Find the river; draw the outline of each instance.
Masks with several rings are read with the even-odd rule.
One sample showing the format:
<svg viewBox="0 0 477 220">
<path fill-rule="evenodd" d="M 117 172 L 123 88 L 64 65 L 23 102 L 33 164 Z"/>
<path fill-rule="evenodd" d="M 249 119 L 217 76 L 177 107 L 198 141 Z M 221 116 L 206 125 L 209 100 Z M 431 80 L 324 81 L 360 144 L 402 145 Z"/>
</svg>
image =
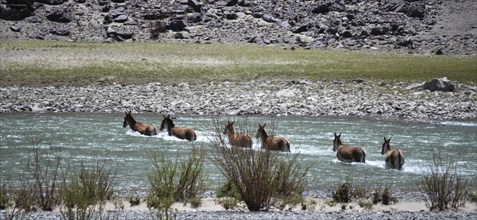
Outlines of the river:
<svg viewBox="0 0 477 220">
<path fill-rule="evenodd" d="M 195 129 L 198 137 L 194 144 L 170 136 L 164 131 L 153 137 L 144 136 L 122 127 L 124 113 L 45 113 L 41 114 L 25 113 L 2 113 L 0 117 L 0 177 L 2 181 L 15 181 L 24 173 L 28 159 L 32 154 L 32 147 L 35 146 L 57 152 L 74 167 L 81 162 L 88 166 L 104 162 L 108 168 L 113 169 L 117 166 L 117 190 L 132 190 L 145 191 L 149 186 L 147 175 L 153 170 L 149 156 L 152 151 L 162 154 L 167 158 L 173 158 L 178 154 L 180 159 L 188 155 L 192 147 L 197 146 L 209 147 L 212 142 L 214 121 L 224 125 L 227 120 L 236 120 L 236 130 L 248 131 L 253 138 L 255 149 L 260 149 L 255 134 L 259 123 L 267 123 L 266 129 L 273 129 L 277 136 L 286 137 L 291 143 L 291 154 L 298 154 L 298 161 L 303 166 L 310 166 L 308 189 L 313 190 L 335 189 L 348 175 L 354 180 L 371 188 L 387 186 L 406 191 L 415 191 L 417 182 L 430 174 L 429 168 L 433 161 L 433 154 L 441 152 L 443 158 L 455 161 L 458 174 L 466 178 L 475 190 L 477 182 L 477 121 L 440 121 L 416 122 L 381 119 L 343 117 L 261 116 L 237 117 L 177 116 L 174 122 L 177 127 L 190 127 Z M 341 138 L 344 144 L 362 146 L 367 153 L 365 164 L 355 163 L 348 164 L 338 161 L 332 149 L 333 132 L 342 133 Z M 402 170 L 385 169 L 384 156 L 380 154 L 384 136 L 391 139 L 391 148 L 400 148 L 405 156 L 405 163 Z M 224 177 L 208 158 L 204 166 L 209 181 L 208 186 L 212 190 L 222 182 Z M 148 113 L 132 114 L 137 121 L 154 124 L 159 128 L 163 115 Z M 285 155 L 289 153 L 279 153 Z"/>
</svg>

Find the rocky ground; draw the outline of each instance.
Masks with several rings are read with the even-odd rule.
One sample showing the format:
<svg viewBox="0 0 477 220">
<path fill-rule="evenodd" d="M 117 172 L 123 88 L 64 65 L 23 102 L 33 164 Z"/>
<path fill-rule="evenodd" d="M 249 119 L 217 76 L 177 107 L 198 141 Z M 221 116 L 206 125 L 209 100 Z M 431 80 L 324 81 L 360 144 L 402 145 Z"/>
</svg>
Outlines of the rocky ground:
<svg viewBox="0 0 477 220">
<path fill-rule="evenodd" d="M 438 85 L 449 82 L 440 80 L 430 86 L 423 88 L 424 83 L 411 84 L 404 83 L 367 82 L 359 79 L 352 81 L 321 81 L 313 82 L 305 80 L 297 81 L 289 81 L 211 82 L 207 84 L 177 83 L 162 84 L 158 83 L 152 83 L 145 85 L 90 85 L 81 87 L 61 86 L 32 87 L 26 86 L 14 86 L 0 88 L 0 112 L 123 112 L 127 110 L 132 110 L 138 112 L 159 112 L 165 114 L 209 115 L 248 115 L 252 114 L 275 115 L 349 116 L 360 116 L 402 119 L 427 120 L 477 119 L 477 87 L 463 84 L 449 84 L 449 87 L 442 86 L 441 90 L 453 90 L 451 91 L 430 91 L 438 89 Z"/>
<path fill-rule="evenodd" d="M 153 1 L 137 0 L 0 0 L 0 39 L 43 39 L 48 40 L 110 42 L 127 41 L 170 41 L 212 43 L 222 42 L 235 43 L 247 43 L 263 45 L 273 45 L 288 48 L 296 47 L 311 48 L 338 48 L 354 50 L 370 49 L 384 51 L 395 51 L 399 53 L 438 54 L 466 56 L 477 56 L 477 21 L 476 17 L 477 5 L 473 0 L 444 1 L 440 0 L 341 0 L 293 1 L 281 0 L 277 1 L 263 0 L 157 0 Z"/>
<path fill-rule="evenodd" d="M 393 219 L 424 219 L 428 220 L 443 219 L 451 219 L 468 220 L 475 219 L 477 215 L 475 204 L 468 202 L 465 207 L 457 211 L 453 210 L 436 212 L 428 211 L 420 193 L 404 193 L 392 194 L 398 199 L 398 203 L 393 203 L 388 205 L 376 204 L 369 210 L 363 208 L 356 202 L 346 203 L 343 211 L 342 204 L 331 205 L 325 201 L 330 198 L 330 192 L 311 192 L 306 195 L 308 200 L 315 200 L 316 206 L 307 208 L 307 210 L 302 210 L 299 205 L 293 209 L 278 210 L 273 208 L 268 211 L 251 212 L 246 211 L 245 204 L 240 204 L 233 210 L 226 210 L 219 204 L 215 201 L 215 193 L 208 191 L 202 197 L 202 205 L 198 208 L 193 208 L 189 205 L 185 205 L 181 203 L 174 203 L 172 207 L 171 212 L 175 219 L 208 219 L 212 220 L 233 219 L 261 220 L 264 219 L 289 219 L 293 220 L 314 219 L 324 219 L 328 220 L 343 219 L 365 219 L 370 220 Z M 99 218 L 99 214 L 105 219 L 159 219 L 157 213 L 148 209 L 144 201 L 135 206 L 131 206 L 129 202 L 123 199 L 123 210 L 110 202 L 105 204 L 103 211 L 95 210 L 95 218 Z M 26 213 L 24 217 L 28 219 L 63 219 L 59 210 L 56 209 L 51 212 L 40 212 Z M 0 211 L 0 220 L 2 216 Z"/>
</svg>

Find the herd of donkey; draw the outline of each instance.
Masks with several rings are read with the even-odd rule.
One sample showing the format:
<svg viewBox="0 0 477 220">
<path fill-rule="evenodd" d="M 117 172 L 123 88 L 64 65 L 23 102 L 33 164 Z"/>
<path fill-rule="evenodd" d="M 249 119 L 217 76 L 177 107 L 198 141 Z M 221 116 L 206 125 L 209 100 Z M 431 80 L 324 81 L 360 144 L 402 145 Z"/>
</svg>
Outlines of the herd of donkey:
<svg viewBox="0 0 477 220">
<path fill-rule="evenodd" d="M 337 152 L 336 156 L 340 161 L 347 162 L 360 162 L 365 163 L 366 152 L 360 147 L 344 145 L 341 141 L 341 133 L 338 135 L 334 132 L 333 151 Z M 261 140 L 262 148 L 268 150 L 281 151 L 290 152 L 290 143 L 286 138 L 269 136 L 265 130 L 265 124 L 260 125 L 260 123 L 256 134 L 256 138 Z M 183 128 L 175 127 L 170 115 L 166 116 L 164 115 L 160 128 L 160 132 L 167 128 L 168 135 L 183 139 L 190 141 L 195 141 L 197 137 L 194 130 L 190 128 Z M 385 155 L 385 161 L 386 167 L 400 170 L 404 163 L 404 156 L 400 150 L 390 148 L 390 142 L 391 138 L 387 139 L 384 136 L 384 142 L 382 146 L 381 154 Z M 229 143 L 232 147 L 248 148 L 252 148 L 252 140 L 248 134 L 242 132 L 236 133 L 235 132 L 233 127 L 234 121 L 228 121 L 228 122 L 224 129 L 223 134 L 228 135 Z M 125 129 L 128 125 L 132 130 L 138 132 L 143 135 L 152 136 L 158 134 L 157 129 L 154 125 L 144 124 L 136 121 L 132 116 L 130 111 L 125 113 L 126 115 L 123 122 L 123 126 Z"/>
</svg>

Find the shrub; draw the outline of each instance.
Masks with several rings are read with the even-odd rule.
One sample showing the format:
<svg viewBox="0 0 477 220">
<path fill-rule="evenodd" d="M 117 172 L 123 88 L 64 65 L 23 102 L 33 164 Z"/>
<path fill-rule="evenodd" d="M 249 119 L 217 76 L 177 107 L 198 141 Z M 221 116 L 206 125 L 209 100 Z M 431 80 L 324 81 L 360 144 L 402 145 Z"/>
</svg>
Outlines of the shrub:
<svg viewBox="0 0 477 220">
<path fill-rule="evenodd" d="M 153 168 L 152 172 L 148 176 L 149 183 L 151 186 L 146 197 L 146 202 L 151 214 L 151 219 L 175 219 L 176 213 L 170 209 L 174 202 L 181 202 L 185 203 L 190 202 L 192 206 L 196 208 L 200 205 L 200 201 L 199 194 L 204 191 L 204 183 L 206 179 L 202 168 L 204 164 L 205 152 L 205 148 L 201 147 L 200 149 L 193 147 L 189 157 L 184 161 L 179 161 L 179 155 L 174 159 L 165 159 L 164 155 L 159 156 L 154 152 L 149 152 L 149 157 L 152 162 Z"/>
<path fill-rule="evenodd" d="M 204 183 L 206 179 L 203 172 L 203 167 L 205 155 L 205 150 L 202 146 L 199 150 L 193 147 L 190 154 L 189 158 L 182 162 L 178 159 L 178 155 L 175 159 L 165 159 L 164 156 L 158 156 L 155 152 L 149 153 L 149 155 L 153 165 L 153 171 L 147 176 L 151 187 L 146 199 L 148 207 L 155 208 L 160 210 L 165 209 L 166 211 L 172 206 L 173 202 L 182 202 L 186 203 L 193 199 L 197 198 L 204 190 Z"/>
<path fill-rule="evenodd" d="M 394 203 L 398 202 L 397 198 L 396 198 L 393 196 L 392 195 L 391 189 L 387 186 L 385 186 L 381 195 L 381 200 L 383 205 L 388 205 L 392 203 L 390 202 Z"/>
<path fill-rule="evenodd" d="M 351 198 L 352 184 L 351 180 L 348 175 L 346 181 L 346 182 L 340 185 L 336 190 L 332 192 L 332 196 L 334 201 L 340 203 L 347 203 L 351 201 Z"/>
<path fill-rule="evenodd" d="M 334 201 L 336 202 L 343 203 L 350 203 L 352 198 L 359 199 L 365 199 L 367 194 L 367 190 L 364 185 L 364 184 L 361 186 L 357 184 L 353 183 L 353 182 L 352 178 L 348 175 L 346 177 L 345 183 L 341 184 L 336 190 L 332 192 L 332 196 Z"/>
<path fill-rule="evenodd" d="M 201 202 L 202 202 L 200 197 L 194 197 L 190 199 L 189 200 L 190 204 L 192 208 L 197 208 L 201 206 Z"/>
<path fill-rule="evenodd" d="M 129 202 L 131 206 L 135 206 L 140 204 L 140 197 L 135 193 L 129 196 L 128 197 Z"/>
<path fill-rule="evenodd" d="M 95 205 L 100 204 L 100 210 L 104 204 L 105 201 L 111 199 L 114 192 L 114 187 L 117 168 L 114 171 L 106 168 L 106 161 L 103 161 L 101 165 L 98 161 L 93 168 L 87 168 L 82 161 L 78 171 L 70 173 L 68 171 L 64 176 L 60 194 L 64 205 L 65 210 L 61 209 L 60 212 L 63 218 L 68 219 L 89 219 L 93 218 L 96 211 L 94 208 Z"/>
<path fill-rule="evenodd" d="M 358 205 L 366 210 L 371 210 L 373 206 L 373 202 L 365 199 L 359 199 L 358 201 Z"/>
<path fill-rule="evenodd" d="M 237 190 L 237 188 L 236 188 L 231 180 L 227 179 L 225 183 L 221 186 L 219 186 L 216 190 L 216 196 L 217 198 L 228 197 L 232 197 L 237 199 L 240 200 L 240 195 Z"/>
<path fill-rule="evenodd" d="M 225 209 L 227 210 L 231 209 L 235 209 L 240 201 L 240 200 L 237 199 L 233 197 L 220 197 L 222 198 L 217 198 L 216 201 L 219 204 Z"/>
<path fill-rule="evenodd" d="M 325 199 L 324 204 L 329 205 L 327 206 L 334 207 L 336 205 L 336 201 L 333 199 Z"/>
<path fill-rule="evenodd" d="M 232 148 L 228 148 L 221 142 L 215 141 L 213 147 L 213 154 L 212 161 L 221 171 L 225 176 L 236 188 L 238 193 L 250 211 L 268 210 L 273 205 L 272 198 L 280 199 L 284 199 L 294 193 L 301 195 L 305 187 L 306 182 L 305 178 L 309 168 L 300 169 L 300 167 L 297 163 L 297 155 L 292 156 L 292 160 L 286 161 L 279 158 L 278 153 L 269 151 L 257 151 L 246 149 Z"/>
<path fill-rule="evenodd" d="M 5 206 L 3 216 L 6 219 L 27 219 L 29 212 L 36 210 L 36 203 L 34 191 L 35 191 L 34 186 L 28 181 L 22 178 L 20 183 L 14 187 L 8 186 L 10 185 L 3 184 L 1 188 L 1 192 Z"/>
<path fill-rule="evenodd" d="M 449 209 L 449 207 L 456 209 L 465 205 L 468 195 L 468 181 L 457 174 L 456 163 L 450 160 L 445 165 L 440 152 L 433 155 L 433 162 L 429 168 L 430 175 L 425 177 L 417 183 L 417 187 L 423 196 L 427 206 L 431 211 L 436 209 L 440 211 Z"/>
<path fill-rule="evenodd" d="M 35 184 L 35 189 L 34 194 L 36 198 L 35 199 L 42 210 L 47 211 L 52 211 L 53 207 L 58 204 L 60 199 L 57 196 L 57 186 L 59 179 L 62 157 L 59 152 L 55 153 L 50 151 L 46 149 L 41 149 L 38 147 L 41 142 L 41 139 L 34 139 L 39 142 L 30 142 L 34 144 L 33 151 L 33 155 L 28 162 L 27 171 L 31 173 L 33 177 Z"/>
<path fill-rule="evenodd" d="M 477 207 L 477 193 L 473 191 L 471 192 L 469 192 L 469 201 L 474 202 L 476 205 Z"/>
<path fill-rule="evenodd" d="M 301 209 L 303 210 L 307 210 L 312 211 L 312 212 L 316 210 L 317 202 L 316 200 L 312 199 L 308 199 L 301 203 L 302 207 Z"/>
<path fill-rule="evenodd" d="M 5 210 L 9 203 L 8 193 L 7 188 L 7 186 L 4 182 L 0 187 L 0 210 Z"/>
</svg>

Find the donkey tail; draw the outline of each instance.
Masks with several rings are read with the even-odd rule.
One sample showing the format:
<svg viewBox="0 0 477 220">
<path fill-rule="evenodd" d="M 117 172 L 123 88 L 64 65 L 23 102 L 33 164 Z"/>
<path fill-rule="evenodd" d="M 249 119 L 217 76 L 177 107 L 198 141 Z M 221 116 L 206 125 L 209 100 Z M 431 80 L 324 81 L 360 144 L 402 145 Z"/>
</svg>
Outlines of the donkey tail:
<svg viewBox="0 0 477 220">
<path fill-rule="evenodd" d="M 366 151 L 365 153 L 364 149 L 361 149 L 363 154 L 362 162 L 365 163 L 366 163 L 365 161 L 366 155 Z"/>
<path fill-rule="evenodd" d="M 401 153 L 402 152 L 398 151 L 398 168 L 400 171 L 404 163 L 404 158 Z"/>
<path fill-rule="evenodd" d="M 197 137 L 197 136 L 194 130 L 191 130 L 190 135 L 190 139 L 188 140 L 192 141 L 196 141 Z"/>
<path fill-rule="evenodd" d="M 290 142 L 287 140 L 286 139 L 287 152 L 291 152 Z"/>
</svg>

